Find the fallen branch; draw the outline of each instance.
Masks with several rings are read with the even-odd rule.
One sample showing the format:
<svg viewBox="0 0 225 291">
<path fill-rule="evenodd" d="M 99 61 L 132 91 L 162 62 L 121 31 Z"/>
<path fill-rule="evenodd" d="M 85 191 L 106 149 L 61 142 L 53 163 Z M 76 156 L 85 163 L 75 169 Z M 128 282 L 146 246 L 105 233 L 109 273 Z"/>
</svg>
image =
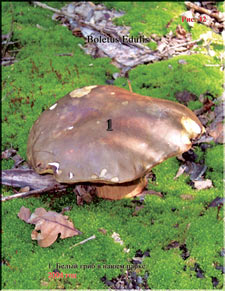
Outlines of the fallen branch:
<svg viewBox="0 0 225 291">
<path fill-rule="evenodd" d="M 186 0 L 185 4 L 187 7 L 195 10 L 201 13 L 209 15 L 209 16 L 214 18 L 218 20 L 219 22 L 223 22 L 224 20 L 224 15 L 221 13 L 216 13 L 212 12 L 209 10 L 205 8 L 201 7 L 200 7 L 197 5 L 191 2 L 187 1 Z"/>
<path fill-rule="evenodd" d="M 78 20 L 76 16 L 74 15 L 63 11 L 49 6 L 45 4 L 38 1 L 33 1 L 32 3 L 37 6 L 41 7 L 41 8 L 50 10 L 58 14 L 66 16 L 70 18 L 72 18 L 76 20 Z"/>
<path fill-rule="evenodd" d="M 44 189 L 50 187 L 54 188 L 56 186 L 62 185 L 61 184 L 57 182 L 51 174 L 40 175 L 36 173 L 33 169 L 25 169 L 19 168 L 17 169 L 3 170 L 2 173 L 1 180 L 1 184 L 3 185 L 22 188 L 28 186 L 31 188 L 29 189 L 35 190 Z"/>
<path fill-rule="evenodd" d="M 71 250 L 72 248 L 85 243 L 90 240 L 94 239 L 97 237 L 94 235 L 90 237 L 78 243 L 77 243 L 70 247 Z"/>
<path fill-rule="evenodd" d="M 13 195 L 7 196 L 4 197 L 4 196 L 1 197 L 1 201 L 3 202 L 14 199 L 18 198 L 22 198 L 30 196 L 39 194 L 43 194 L 49 191 L 56 190 L 63 190 L 67 188 L 67 186 L 63 185 L 59 185 L 61 186 L 57 186 L 57 188 L 53 187 L 49 187 L 42 189 L 38 189 L 25 192 L 19 193 Z"/>
</svg>

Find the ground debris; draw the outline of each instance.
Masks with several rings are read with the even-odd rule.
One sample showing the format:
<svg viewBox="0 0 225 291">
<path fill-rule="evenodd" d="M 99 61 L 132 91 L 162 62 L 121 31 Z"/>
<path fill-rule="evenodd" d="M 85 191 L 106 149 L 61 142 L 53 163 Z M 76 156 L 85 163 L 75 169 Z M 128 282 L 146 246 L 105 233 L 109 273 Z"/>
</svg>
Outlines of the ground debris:
<svg viewBox="0 0 225 291">
<path fill-rule="evenodd" d="M 225 198 L 223 197 L 216 197 L 209 205 L 208 207 L 217 207 L 224 204 L 225 200 Z"/>
<path fill-rule="evenodd" d="M 18 168 L 24 161 L 24 159 L 18 154 L 16 149 L 10 148 L 2 152 L 1 157 L 3 159 L 12 159 L 14 162 L 14 168 Z"/>
<path fill-rule="evenodd" d="M 61 214 L 51 211 L 47 211 L 43 208 L 36 208 L 32 215 L 29 209 L 22 206 L 18 215 L 19 218 L 27 223 L 31 224 L 35 224 L 35 228 L 32 232 L 31 236 L 32 240 L 37 240 L 40 247 L 47 247 L 53 244 L 58 237 L 59 234 L 61 234 L 61 239 L 71 237 L 82 233 L 74 228 L 73 223 L 68 220 L 68 216 L 64 216 Z"/>
<path fill-rule="evenodd" d="M 59 21 L 70 29 L 75 36 L 86 38 L 86 42 L 85 46 L 79 45 L 86 53 L 91 55 L 95 58 L 100 57 L 110 57 L 114 65 L 121 69 L 120 76 L 124 76 L 130 69 L 140 64 L 144 64 L 164 59 L 167 59 L 173 55 L 189 54 L 196 53 L 190 48 L 194 48 L 201 39 L 192 41 L 191 38 L 191 34 L 184 29 L 181 25 L 177 26 L 175 34 L 171 31 L 162 37 L 159 37 L 153 34 L 147 37 L 141 35 L 135 38 L 129 35 L 130 26 L 117 26 L 112 23 L 113 18 L 124 16 L 125 12 L 112 9 L 108 9 L 102 4 L 95 4 L 91 2 L 72 2 L 64 7 L 53 15 L 52 19 Z M 143 45 L 152 42 L 157 43 L 157 49 L 153 51 L 145 45 Z M 55 11 L 51 7 L 43 7 L 43 3 L 38 6 Z M 41 2 L 35 2 L 36 4 Z"/>
<path fill-rule="evenodd" d="M 115 232 L 114 231 L 111 237 L 114 239 L 115 242 L 121 244 L 119 245 L 124 245 L 124 243 L 121 239 L 119 234 Z"/>
<path fill-rule="evenodd" d="M 174 179 L 175 180 L 184 173 L 190 175 L 190 180 L 193 181 L 198 181 L 202 179 L 202 177 L 206 171 L 207 170 L 207 166 L 203 164 L 187 161 L 185 163 L 180 166 Z"/>
<path fill-rule="evenodd" d="M 149 273 L 147 272 L 142 276 L 141 276 L 135 271 L 125 271 L 125 274 L 121 274 L 117 276 L 119 277 L 112 278 L 111 280 L 107 279 L 106 275 L 104 275 L 101 279 L 101 281 L 111 289 L 112 289 L 121 290 L 119 289 L 131 290 L 138 289 L 143 290 L 149 289 L 149 287 L 147 283 L 147 278 L 148 280 Z"/>
<path fill-rule="evenodd" d="M 85 203 L 83 202 L 90 203 L 92 202 L 94 197 L 96 193 L 96 188 L 94 186 L 88 185 L 76 185 L 74 189 L 74 192 L 77 198 L 77 205 L 82 205 Z"/>
<path fill-rule="evenodd" d="M 72 2 L 61 9 L 63 16 L 57 13 L 53 15 L 53 20 L 59 20 L 71 30 L 74 35 L 86 38 L 86 43 L 84 47 L 80 45 L 81 48 L 88 54 L 90 54 L 94 57 L 110 57 L 115 65 L 120 68 L 125 72 L 129 69 L 143 63 L 150 62 L 158 60 L 158 57 L 152 53 L 152 50 L 142 44 L 142 41 L 148 43 L 147 38 L 141 36 L 135 40 L 128 37 L 130 27 L 124 26 L 117 26 L 112 22 L 113 18 L 124 16 L 124 12 L 120 11 L 119 12 L 113 9 L 108 9 L 102 4 L 95 4 L 91 2 Z M 71 17 L 67 17 L 69 13 Z"/>
<path fill-rule="evenodd" d="M 17 150 L 12 148 L 8 148 L 10 149 L 6 149 L 6 150 L 2 152 L 1 157 L 1 159 L 8 159 L 17 153 Z"/>
<path fill-rule="evenodd" d="M 213 187 L 212 181 L 209 179 L 204 180 L 193 181 L 194 183 L 194 188 L 198 190 L 201 190 L 211 188 Z"/>
<path fill-rule="evenodd" d="M 225 142 L 224 140 L 223 125 L 225 114 L 225 101 L 223 101 L 215 107 L 214 112 L 214 119 L 207 130 L 208 134 L 213 137 L 214 141 L 217 143 L 223 143 Z"/>
<path fill-rule="evenodd" d="M 196 277 L 199 278 L 205 278 L 204 273 L 204 271 L 203 271 L 198 263 L 195 263 L 194 266 L 194 268 L 193 268 L 196 273 Z"/>
<path fill-rule="evenodd" d="M 219 12 L 216 6 L 216 1 L 209 1 L 197 2 L 191 3 L 193 2 L 186 1 L 185 3 L 192 13 L 194 18 L 199 22 L 202 24 L 212 28 L 216 33 L 221 33 L 224 29 L 225 13 Z"/>
<path fill-rule="evenodd" d="M 189 101 L 195 101 L 197 100 L 197 96 L 192 93 L 187 91 L 182 91 L 184 92 L 177 92 L 175 95 L 176 99 L 181 103 L 187 106 Z"/>
<path fill-rule="evenodd" d="M 216 101 L 212 101 L 207 98 L 207 99 L 203 101 L 203 107 L 195 111 L 195 113 L 198 117 L 206 129 L 206 133 L 198 141 L 198 143 L 205 142 L 210 142 L 214 140 L 217 143 L 225 143 L 224 138 L 223 125 L 225 114 L 225 101 L 223 100 L 219 100 L 219 103 L 215 106 L 215 104 Z M 214 110 L 211 110 L 214 106 Z"/>
</svg>

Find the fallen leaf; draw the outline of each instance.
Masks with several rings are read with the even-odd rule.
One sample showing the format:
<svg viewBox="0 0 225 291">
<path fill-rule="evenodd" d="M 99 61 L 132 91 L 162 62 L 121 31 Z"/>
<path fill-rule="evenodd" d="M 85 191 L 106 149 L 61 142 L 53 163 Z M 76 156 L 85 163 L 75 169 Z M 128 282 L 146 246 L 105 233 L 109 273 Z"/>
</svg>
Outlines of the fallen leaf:
<svg viewBox="0 0 225 291">
<path fill-rule="evenodd" d="M 178 26 L 177 24 L 176 31 L 176 36 L 179 38 L 185 38 L 186 36 L 186 32 L 184 28 L 179 24 Z"/>
<path fill-rule="evenodd" d="M 3 159 L 7 159 L 16 154 L 17 152 L 15 149 L 11 148 L 10 149 L 6 149 L 6 150 L 2 152 L 1 157 Z"/>
<path fill-rule="evenodd" d="M 218 207 L 219 205 L 223 205 L 225 201 L 225 198 L 221 197 L 216 197 L 209 205 L 208 207 Z"/>
<path fill-rule="evenodd" d="M 204 165 L 195 163 L 192 162 L 191 165 L 190 170 L 189 174 L 190 172 L 190 179 L 193 181 L 201 180 L 202 175 L 206 172 L 207 168 L 207 166 L 203 164 Z"/>
<path fill-rule="evenodd" d="M 195 101 L 197 100 L 197 96 L 192 93 L 185 90 L 181 92 L 177 92 L 175 95 L 175 98 L 181 103 L 187 105 L 189 101 Z"/>
<path fill-rule="evenodd" d="M 193 181 L 194 183 L 194 188 L 196 188 L 198 190 L 206 189 L 208 188 L 212 188 L 213 186 L 212 181 L 209 179 L 205 179 L 207 180 Z"/>
<path fill-rule="evenodd" d="M 83 205 L 84 200 L 87 203 L 91 203 L 95 194 L 95 188 L 94 186 L 84 185 L 76 185 L 74 191 L 77 196 L 77 204 L 79 205 Z"/>
<path fill-rule="evenodd" d="M 47 211 L 43 208 L 36 208 L 34 213 L 32 214 L 31 215 L 27 222 L 31 224 L 36 224 L 40 217 L 47 213 Z"/>
<path fill-rule="evenodd" d="M 34 213 L 30 215 L 30 210 L 22 206 L 19 213 L 18 212 L 18 217 L 26 222 L 31 224 L 35 224 L 35 228 L 32 232 L 31 236 L 32 240 L 37 240 L 40 247 L 47 247 L 54 243 L 54 242 L 58 237 L 59 234 L 61 234 L 60 239 L 71 237 L 82 233 L 75 228 L 72 222 L 68 221 L 68 217 L 58 213 L 51 211 L 47 211 L 43 208 L 37 208 Z"/>
<path fill-rule="evenodd" d="M 18 212 L 18 217 L 22 220 L 28 223 L 28 219 L 30 218 L 31 213 L 29 209 L 30 208 L 24 208 L 26 207 L 22 206 L 19 213 Z"/>
<path fill-rule="evenodd" d="M 222 122 L 218 122 L 214 128 L 208 130 L 210 131 L 208 132 L 210 136 L 212 136 L 215 142 L 222 143 L 224 142 L 223 129 L 223 124 Z"/>
</svg>

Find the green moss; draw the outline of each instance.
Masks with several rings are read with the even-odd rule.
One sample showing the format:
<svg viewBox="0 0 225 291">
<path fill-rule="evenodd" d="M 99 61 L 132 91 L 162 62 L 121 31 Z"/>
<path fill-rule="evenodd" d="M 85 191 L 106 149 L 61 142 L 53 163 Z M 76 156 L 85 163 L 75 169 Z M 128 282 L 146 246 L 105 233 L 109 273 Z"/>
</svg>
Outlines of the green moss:
<svg viewBox="0 0 225 291">
<path fill-rule="evenodd" d="M 176 158 L 169 159 L 153 169 L 156 179 L 148 184 L 149 188 L 164 194 L 163 198 L 151 195 L 146 196 L 143 208 L 134 216 L 134 212 L 138 203 L 131 200 L 109 201 L 96 198 L 91 205 L 76 206 L 76 200 L 71 188 L 60 197 L 48 194 L 33 198 L 12 200 L 2 203 L 2 288 L 9 289 L 105 289 L 106 287 L 100 279 L 105 275 L 110 279 L 126 271 L 117 269 L 104 269 L 102 265 L 131 265 L 131 260 L 138 249 L 145 251 L 149 248 L 151 256 L 143 260 L 144 270 L 137 269 L 137 274 L 149 273 L 148 284 L 151 289 L 213 289 L 211 276 L 219 278 L 218 288 L 222 288 L 223 282 L 221 271 L 215 269 L 214 263 L 222 264 L 222 258 L 218 254 L 223 244 L 223 221 L 217 218 L 217 208 L 206 208 L 214 198 L 223 194 L 222 176 L 223 166 L 221 145 L 217 145 L 203 152 L 198 147 L 194 148 L 198 156 L 198 161 L 204 160 L 208 167 L 206 177 L 212 179 L 214 188 L 198 191 L 189 186 L 189 178 L 185 174 L 173 181 L 180 164 Z M 118 70 L 110 64 L 111 60 L 107 58 L 94 59 L 84 54 L 78 44 L 85 44 L 83 39 L 74 37 L 66 28 L 51 20 L 51 12 L 31 5 L 25 2 L 12 2 L 15 20 L 13 40 L 19 40 L 22 46 L 17 58 L 18 62 L 11 66 L 3 67 L 2 92 L 2 116 L 3 150 L 10 147 L 17 148 L 21 156 L 26 158 L 26 143 L 29 131 L 34 121 L 44 109 L 53 104 L 68 92 L 76 88 L 96 84 L 106 84 L 107 79 Z M 222 74 L 217 67 L 205 67 L 206 63 L 217 64 L 217 60 L 201 55 L 179 57 L 153 64 L 139 66 L 129 72 L 133 91 L 144 95 L 175 100 L 175 93 L 187 90 L 198 96 L 206 92 L 210 93 L 215 97 L 220 96 L 222 92 Z M 184 3 L 128 2 L 107 2 L 113 7 L 127 11 L 127 16 L 119 20 L 132 26 L 132 33 L 142 33 L 147 35 L 154 32 L 158 34 L 165 33 L 180 21 L 177 16 L 184 7 Z M 65 213 L 74 224 L 84 234 L 63 240 L 59 238 L 53 245 L 47 248 L 40 248 L 36 241 L 30 240 L 33 226 L 20 220 L 17 215 L 22 205 L 33 211 L 39 207 L 60 212 L 64 207 L 72 206 L 72 210 Z M 49 273 L 55 269 L 57 264 L 77 264 L 79 268 L 68 270 L 59 269 L 64 273 L 77 273 L 77 279 L 48 279 Z M 3 33 L 8 33 L 11 19 L 11 4 L 3 2 Z M 181 258 L 182 251 L 178 248 L 165 251 L 167 245 L 175 240 L 182 244 L 186 243 L 190 256 L 186 261 Z M 193 268 L 196 261 L 204 271 L 205 279 L 197 278 Z M 118 232 L 125 245 L 116 244 L 111 237 L 113 232 Z M 97 238 L 70 250 L 71 246 L 93 235 Z M 118 78 L 115 83 L 118 87 L 128 87 L 126 78 Z M 12 188 L 3 187 L 2 192 L 4 196 L 13 194 Z M 3 169 L 12 168 L 12 160 L 3 161 Z M 189 102 L 190 109 L 199 108 L 200 102 Z M 50 6 L 59 8 L 66 3 L 49 2 Z M 183 200 L 182 194 L 192 194 L 192 200 Z M 95 268 L 85 270 L 80 266 L 94 264 Z M 61 57 L 60 53 L 72 53 L 73 57 Z M 178 63 L 179 59 L 185 59 L 188 64 L 182 65 Z M 172 19 L 171 26 L 167 29 L 165 24 Z M 106 229 L 106 234 L 100 233 L 99 228 Z M 143 30 L 137 31 L 137 22 Z M 128 253 L 124 252 L 124 247 L 130 249 Z M 139 19 L 142 15 L 143 22 L 139 22 L 136 11 Z M 43 30 L 37 28 L 36 24 L 42 26 Z M 158 19 L 160 8 L 163 12 Z M 151 17 L 154 24 L 150 25 Z"/>
<path fill-rule="evenodd" d="M 223 194 L 223 177 L 224 171 L 223 167 L 224 163 L 224 149 L 223 145 L 217 145 L 213 147 L 208 149 L 207 150 L 206 155 L 205 162 L 208 168 L 207 171 L 207 178 L 211 179 L 215 188 L 216 189 L 220 189 L 220 191 L 217 195 L 221 197 Z"/>
<path fill-rule="evenodd" d="M 178 24 L 182 25 L 188 31 L 188 27 L 187 23 L 182 23 L 180 14 L 184 12 L 185 8 L 184 3 L 160 2 L 110 2 L 103 2 L 107 7 L 112 8 L 112 7 L 123 11 L 127 13 L 123 16 L 114 20 L 117 25 L 122 25 L 131 26 L 130 35 L 136 37 L 140 34 L 144 35 L 147 37 L 154 33 L 160 35 L 164 35 L 170 31 L 174 32 Z"/>
<path fill-rule="evenodd" d="M 219 0 L 216 4 L 218 9 L 220 12 L 224 12 L 225 8 L 224 10 L 224 1 L 220 1 L 219 3 Z"/>
<path fill-rule="evenodd" d="M 129 78 L 131 81 L 133 91 L 143 95 L 167 99 L 174 101 L 176 101 L 175 95 L 177 92 L 188 91 L 194 94 L 198 97 L 203 93 L 210 92 L 215 97 L 222 95 L 223 74 L 218 67 L 205 66 L 205 64 L 211 64 L 215 63 L 213 58 L 201 55 L 192 55 L 190 56 L 183 56 L 175 57 L 172 59 L 147 65 L 140 65 L 129 72 Z M 128 84 L 124 78 L 118 78 L 115 82 L 117 86 L 128 88 Z M 201 107 L 201 102 L 192 103 L 194 102 L 189 102 L 191 108 L 196 109 Z M 187 64 L 179 64 L 179 60 L 186 60 Z"/>
<path fill-rule="evenodd" d="M 216 60 L 220 60 L 223 58 L 223 54 L 224 48 L 222 36 L 218 34 L 213 32 L 210 28 L 202 24 L 196 23 L 195 24 L 191 31 L 193 39 L 198 39 L 200 38 L 202 34 L 208 34 L 208 39 L 203 41 L 200 43 L 198 43 L 198 48 L 195 50 L 202 53 L 202 54 L 209 55 L 209 51 L 214 54 L 215 61 Z"/>
<path fill-rule="evenodd" d="M 157 44 L 154 42 L 150 42 L 150 44 L 149 42 L 147 46 L 152 50 L 156 50 L 157 48 Z"/>
<path fill-rule="evenodd" d="M 207 149 L 206 158 L 206 163 L 209 168 L 213 168 L 214 171 L 219 172 L 223 172 L 224 147 L 223 145 L 217 145 L 215 146 Z"/>
</svg>

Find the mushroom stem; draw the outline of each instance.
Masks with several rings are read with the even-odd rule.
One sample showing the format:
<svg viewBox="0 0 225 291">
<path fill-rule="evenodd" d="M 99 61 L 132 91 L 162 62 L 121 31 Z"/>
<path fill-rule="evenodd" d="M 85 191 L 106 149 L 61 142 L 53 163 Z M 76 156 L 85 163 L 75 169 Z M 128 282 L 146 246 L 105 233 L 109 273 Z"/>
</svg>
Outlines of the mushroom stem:
<svg viewBox="0 0 225 291">
<path fill-rule="evenodd" d="M 112 185 L 108 185 L 104 184 L 100 185 L 101 184 L 96 185 L 96 192 L 97 196 L 101 198 L 113 200 L 117 200 L 125 198 L 130 198 L 136 196 L 141 193 L 146 186 L 148 181 L 146 177 L 142 177 L 138 179 L 137 180 L 125 183 Z"/>
</svg>

